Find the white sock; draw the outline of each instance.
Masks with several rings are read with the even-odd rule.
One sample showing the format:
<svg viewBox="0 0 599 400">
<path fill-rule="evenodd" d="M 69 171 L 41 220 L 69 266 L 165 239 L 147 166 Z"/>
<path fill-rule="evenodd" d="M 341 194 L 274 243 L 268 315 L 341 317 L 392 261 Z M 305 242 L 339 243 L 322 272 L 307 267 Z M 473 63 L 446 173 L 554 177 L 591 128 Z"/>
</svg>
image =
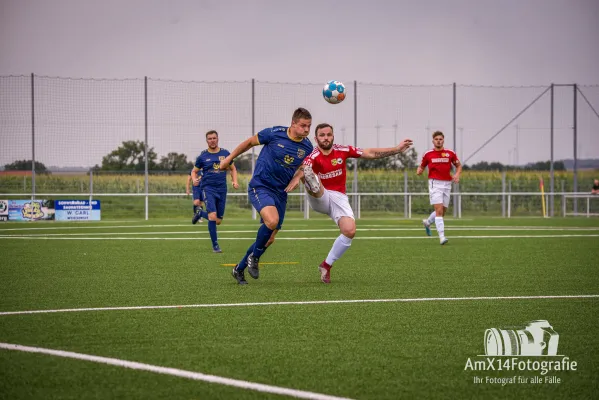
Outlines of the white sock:
<svg viewBox="0 0 599 400">
<path fill-rule="evenodd" d="M 342 233 L 335 241 L 326 259 L 326 263 L 332 266 L 334 262 L 340 258 L 349 248 L 352 242 L 352 239 L 345 236 Z"/>
<path fill-rule="evenodd" d="M 444 238 L 445 237 L 444 232 L 444 221 L 443 217 L 435 217 L 434 222 L 435 220 L 436 229 L 440 238 Z"/>
<path fill-rule="evenodd" d="M 430 225 L 434 223 L 435 222 L 436 212 L 437 211 L 433 211 L 430 215 L 427 220 L 427 223 Z"/>
</svg>

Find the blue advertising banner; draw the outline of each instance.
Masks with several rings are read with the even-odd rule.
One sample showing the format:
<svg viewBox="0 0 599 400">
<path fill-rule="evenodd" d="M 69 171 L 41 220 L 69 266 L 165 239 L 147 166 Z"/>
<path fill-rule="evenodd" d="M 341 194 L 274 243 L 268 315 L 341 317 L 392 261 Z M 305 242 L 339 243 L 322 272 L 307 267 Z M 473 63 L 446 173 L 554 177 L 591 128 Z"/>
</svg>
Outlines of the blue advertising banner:
<svg viewBox="0 0 599 400">
<path fill-rule="evenodd" d="M 51 200 L 8 200 L 8 221 L 26 221 L 49 220 L 54 220 L 54 202 Z"/>
<path fill-rule="evenodd" d="M 56 220 L 65 221 L 98 221 L 101 219 L 100 204 L 99 200 L 91 200 L 91 204 L 89 200 L 55 200 L 55 208 Z"/>
</svg>

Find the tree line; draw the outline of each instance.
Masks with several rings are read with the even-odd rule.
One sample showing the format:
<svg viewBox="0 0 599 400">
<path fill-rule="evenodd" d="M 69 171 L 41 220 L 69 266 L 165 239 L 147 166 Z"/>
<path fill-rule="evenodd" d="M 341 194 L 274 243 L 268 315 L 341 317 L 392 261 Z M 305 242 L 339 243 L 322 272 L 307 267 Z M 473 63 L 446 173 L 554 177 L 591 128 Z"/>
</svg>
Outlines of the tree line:
<svg viewBox="0 0 599 400">
<path fill-rule="evenodd" d="M 96 164 L 92 169 L 97 172 L 106 171 L 140 172 L 145 170 L 145 146 L 143 141 L 124 141 L 119 147 L 102 158 L 101 165 Z M 417 152 L 412 148 L 406 152 L 390 157 L 379 159 L 360 159 L 358 165 L 359 170 L 400 170 L 416 168 L 419 162 Z M 165 156 L 159 157 L 152 146 L 148 152 L 148 169 L 152 171 L 169 172 L 188 172 L 193 168 L 195 160 L 188 160 L 187 155 L 174 152 L 170 152 Z M 550 161 L 544 161 L 532 163 L 522 166 L 505 165 L 498 162 L 489 162 L 484 161 L 464 166 L 464 170 L 483 171 L 523 170 L 550 171 Z M 240 172 L 251 172 L 251 153 L 247 153 L 235 159 L 235 165 Z M 4 170 L 31 170 L 32 164 L 31 160 L 20 160 L 4 166 Z M 43 163 L 35 161 L 35 169 L 37 173 L 50 173 Z M 566 167 L 563 161 L 558 161 L 553 164 L 555 171 L 565 171 Z M 348 163 L 349 170 L 354 167 L 354 160 L 350 159 Z"/>
</svg>

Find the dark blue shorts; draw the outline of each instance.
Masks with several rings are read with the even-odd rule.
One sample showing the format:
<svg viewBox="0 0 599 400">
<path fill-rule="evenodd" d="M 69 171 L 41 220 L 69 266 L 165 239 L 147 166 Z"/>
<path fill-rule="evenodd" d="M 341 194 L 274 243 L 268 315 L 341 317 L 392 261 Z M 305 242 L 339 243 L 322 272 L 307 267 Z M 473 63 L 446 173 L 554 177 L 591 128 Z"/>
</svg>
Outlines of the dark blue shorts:
<svg viewBox="0 0 599 400">
<path fill-rule="evenodd" d="M 226 202 L 227 193 L 225 192 L 214 191 L 204 188 L 203 190 L 202 188 L 203 200 L 208 214 L 215 212 L 218 219 L 222 219 L 224 217 Z"/>
<path fill-rule="evenodd" d="M 192 192 L 193 200 L 198 200 L 202 202 L 204 201 L 204 197 L 202 191 L 199 186 L 192 186 Z"/>
<path fill-rule="evenodd" d="M 249 187 L 248 192 L 249 198 L 253 206 L 259 213 L 264 207 L 269 206 L 275 206 L 278 212 L 279 218 L 279 222 L 276 229 L 280 230 L 282 226 L 284 220 L 286 208 L 286 197 L 285 200 L 282 199 L 271 191 L 263 188 L 255 188 Z M 262 224 L 263 222 L 262 218 L 261 220 Z"/>
</svg>

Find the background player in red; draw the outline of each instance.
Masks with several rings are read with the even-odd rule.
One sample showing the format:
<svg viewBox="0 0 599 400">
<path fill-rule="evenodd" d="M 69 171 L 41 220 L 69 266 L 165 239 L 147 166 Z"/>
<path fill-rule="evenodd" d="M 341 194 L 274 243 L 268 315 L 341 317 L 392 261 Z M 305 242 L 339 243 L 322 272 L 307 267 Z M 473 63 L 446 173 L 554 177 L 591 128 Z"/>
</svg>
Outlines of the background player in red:
<svg viewBox="0 0 599 400">
<path fill-rule="evenodd" d="M 452 182 L 459 183 L 459 179 L 462 169 L 461 164 L 454 151 L 444 148 L 444 134 L 440 131 L 433 132 L 433 141 L 434 149 L 427 151 L 423 156 L 422 161 L 417 170 L 417 175 L 421 175 L 428 165 L 429 190 L 430 204 L 434 206 L 435 211 L 432 212 L 428 219 L 423 220 L 423 222 L 427 235 L 431 236 L 430 226 L 434 221 L 439 236 L 441 245 L 447 244 L 448 240 L 445 236 L 444 231 L 444 216 L 450 201 L 451 186 Z M 457 168 L 453 178 L 451 175 L 451 168 L 453 164 Z"/>
<path fill-rule="evenodd" d="M 330 283 L 330 270 L 334 262 L 342 256 L 350 247 L 356 231 L 355 219 L 346 194 L 346 158 L 360 158 L 373 159 L 391 156 L 407 150 L 412 144 L 412 140 L 406 139 L 397 146 L 389 148 L 372 148 L 362 149 L 351 146 L 335 145 L 334 140 L 333 127 L 325 122 L 317 126 L 315 130 L 315 138 L 317 146 L 305 160 L 286 189 L 287 192 L 294 190 L 299 184 L 300 179 L 303 179 L 309 195 L 308 199 L 311 206 L 315 211 L 328 215 L 338 226 L 340 230 L 340 235 L 335 241 L 327 257 L 320 265 L 321 281 L 325 283 Z"/>
</svg>

